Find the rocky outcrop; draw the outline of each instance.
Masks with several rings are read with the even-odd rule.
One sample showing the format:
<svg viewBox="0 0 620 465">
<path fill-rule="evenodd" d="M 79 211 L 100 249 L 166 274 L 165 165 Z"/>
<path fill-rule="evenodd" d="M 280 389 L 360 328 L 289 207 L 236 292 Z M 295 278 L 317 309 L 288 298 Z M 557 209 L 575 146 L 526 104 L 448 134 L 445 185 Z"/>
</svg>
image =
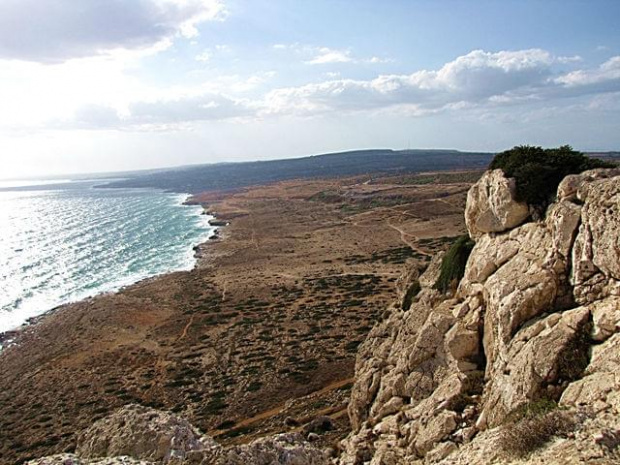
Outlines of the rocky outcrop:
<svg viewBox="0 0 620 465">
<path fill-rule="evenodd" d="M 169 413 L 133 404 L 123 407 L 111 415 L 97 422 L 79 436 L 76 454 L 64 454 L 42 458 L 29 462 L 29 465 L 227 465 L 328 465 L 328 458 L 324 452 L 310 444 L 299 434 L 284 434 L 269 438 L 263 438 L 247 444 L 225 448 L 215 442 L 211 437 L 203 435 L 184 419 Z"/>
<path fill-rule="evenodd" d="M 74 454 L 59 454 L 57 455 L 41 458 L 27 462 L 26 465 L 154 465 L 153 462 L 149 462 L 135 459 L 126 456 L 102 458 L 94 460 L 84 459 L 79 457 Z"/>
<path fill-rule="evenodd" d="M 223 451 L 213 465 L 328 465 L 327 457 L 323 452 L 304 441 L 301 435 L 291 434 L 282 434 L 274 437 L 263 438 L 246 445 L 235 446 Z M 208 465 L 211 463 L 204 461 L 202 465 Z"/>
<path fill-rule="evenodd" d="M 212 450 L 217 449 L 217 444 L 211 439 L 203 436 L 187 421 L 174 415 L 130 403 L 113 414 L 97 422 L 80 435 L 76 452 L 78 456 L 85 458 L 127 456 L 137 459 L 166 464 L 176 460 L 184 460 L 191 452 L 200 451 L 205 454 Z"/>
<path fill-rule="evenodd" d="M 576 193 L 577 200 L 584 203 L 581 212 L 581 223 L 572 252 L 573 267 L 571 275 L 571 283 L 574 287 L 575 298 L 582 303 L 588 303 L 609 295 L 620 295 L 620 240 L 618 234 L 613 233 L 620 225 L 620 181 L 616 178 L 610 178 L 596 179 L 588 182 L 582 179 Z"/>
<path fill-rule="evenodd" d="M 529 209 L 526 203 L 516 201 L 516 184 L 514 179 L 504 177 L 502 170 L 493 170 L 485 173 L 479 181 L 468 192 L 465 214 L 465 221 L 471 237 L 476 238 L 486 233 L 501 232 L 519 225 L 525 221 L 529 215 Z"/>
<path fill-rule="evenodd" d="M 459 463 L 512 463 L 502 444 L 503 431 L 515 420 L 516 413 L 532 406 L 562 404 L 577 429 L 568 440 L 538 450 L 539 463 L 554 463 L 553 458 L 588 457 L 593 460 L 612 460 L 616 451 L 615 434 L 620 438 L 620 421 L 617 416 L 620 398 L 618 346 L 620 342 L 620 170 L 596 170 L 568 177 L 559 185 L 557 200 L 540 220 L 523 224 L 530 216 L 528 206 L 515 201 L 515 183 L 497 170 L 487 172 L 468 194 L 466 221 L 471 238 L 477 239 L 456 294 L 450 299 L 433 297 L 432 282 L 417 279 L 423 289 L 409 308 L 393 312 L 372 330 L 358 355 L 355 384 L 349 410 L 354 431 L 344 442 L 340 464 Z M 586 441 L 586 429 L 601 438 L 600 444 Z M 594 419 L 583 413 L 585 408 L 605 415 Z M 406 289 L 406 276 L 400 287 Z"/>
</svg>

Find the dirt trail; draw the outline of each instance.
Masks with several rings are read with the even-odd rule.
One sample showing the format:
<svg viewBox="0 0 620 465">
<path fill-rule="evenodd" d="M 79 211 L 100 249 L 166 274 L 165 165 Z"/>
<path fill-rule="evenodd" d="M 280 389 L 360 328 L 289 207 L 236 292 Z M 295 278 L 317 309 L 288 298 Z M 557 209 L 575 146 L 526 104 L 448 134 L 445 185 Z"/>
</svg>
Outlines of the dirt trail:
<svg viewBox="0 0 620 465">
<path fill-rule="evenodd" d="M 400 233 L 401 240 L 413 250 L 418 253 L 427 256 L 433 255 L 425 251 L 417 247 L 417 246 L 407 239 L 408 234 L 401 228 L 395 225 L 390 222 L 391 217 L 387 222 L 388 226 L 393 229 Z"/>
<path fill-rule="evenodd" d="M 188 322 L 184 328 L 182 332 L 182 333 L 178 339 L 179 341 L 185 338 L 189 329 L 193 323 L 195 316 L 196 315 L 192 314 Z"/>
<path fill-rule="evenodd" d="M 285 408 L 287 404 L 281 404 L 273 408 L 241 421 L 235 423 L 234 429 L 245 427 L 266 419 L 276 416 L 282 412 Z M 321 389 L 310 394 L 312 396 L 319 396 L 327 393 L 331 391 L 342 387 L 353 382 L 355 378 L 350 378 L 336 381 L 329 384 Z M 212 436 L 216 437 L 225 431 L 219 430 L 214 430 L 207 433 Z M 342 417 L 342 411 L 340 410 L 334 413 Z"/>
</svg>

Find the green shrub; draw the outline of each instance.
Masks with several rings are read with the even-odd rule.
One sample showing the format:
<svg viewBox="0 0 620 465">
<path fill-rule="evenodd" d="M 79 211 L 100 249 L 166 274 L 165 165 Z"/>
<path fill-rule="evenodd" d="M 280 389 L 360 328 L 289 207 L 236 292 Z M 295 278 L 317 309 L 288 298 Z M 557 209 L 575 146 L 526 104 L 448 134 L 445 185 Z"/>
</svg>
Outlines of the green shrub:
<svg viewBox="0 0 620 465">
<path fill-rule="evenodd" d="M 564 177 L 570 174 L 576 174 L 593 168 L 610 168 L 616 165 L 598 159 L 590 158 L 583 154 L 574 150 L 570 146 L 566 145 L 558 148 L 543 149 L 542 147 L 530 146 L 518 146 L 496 155 L 488 169 L 502 169 L 506 176 L 516 178 L 516 199 L 544 209 L 549 203 L 556 191 L 559 184 Z"/>
<path fill-rule="evenodd" d="M 444 257 L 441 266 L 440 275 L 434 286 L 434 288 L 444 293 L 448 290 L 463 277 L 467 260 L 474 246 L 474 242 L 467 235 L 463 235 L 456 240 Z"/>
<path fill-rule="evenodd" d="M 558 405 L 556 401 L 545 398 L 541 398 L 527 403 L 513 410 L 506 418 L 505 423 L 516 423 L 525 419 L 532 419 L 541 416 L 558 409 Z"/>
<path fill-rule="evenodd" d="M 253 392 L 260 390 L 261 386 L 262 388 L 262 383 L 258 381 L 253 381 L 249 384 L 248 389 L 248 391 Z"/>
</svg>

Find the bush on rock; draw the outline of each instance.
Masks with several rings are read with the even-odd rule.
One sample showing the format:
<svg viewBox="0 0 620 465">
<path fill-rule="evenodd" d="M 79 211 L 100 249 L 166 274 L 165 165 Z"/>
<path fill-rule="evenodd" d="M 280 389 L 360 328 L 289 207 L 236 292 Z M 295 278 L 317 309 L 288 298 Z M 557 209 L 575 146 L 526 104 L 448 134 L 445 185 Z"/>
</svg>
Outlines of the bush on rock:
<svg viewBox="0 0 620 465">
<path fill-rule="evenodd" d="M 556 148 L 543 149 L 542 147 L 524 145 L 515 147 L 496 155 L 488 169 L 501 169 L 507 177 L 515 178 L 517 190 L 516 201 L 524 201 L 531 205 L 544 209 L 550 202 L 563 178 L 570 174 L 577 174 L 587 170 L 598 168 L 613 168 L 614 164 L 598 159 L 590 158 L 566 145 Z"/>
</svg>

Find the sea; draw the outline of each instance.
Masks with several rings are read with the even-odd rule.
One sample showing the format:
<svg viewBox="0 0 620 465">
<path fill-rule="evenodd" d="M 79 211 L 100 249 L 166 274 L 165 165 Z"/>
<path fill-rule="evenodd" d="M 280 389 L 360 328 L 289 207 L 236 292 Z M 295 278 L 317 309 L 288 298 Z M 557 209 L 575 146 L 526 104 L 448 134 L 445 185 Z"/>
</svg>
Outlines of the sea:
<svg viewBox="0 0 620 465">
<path fill-rule="evenodd" d="M 173 194 L 151 189 L 111 189 L 99 188 L 107 181 L 99 179 L 81 181 L 27 182 L 0 183 L 0 333 L 20 326 L 30 318 L 40 315 L 62 304 L 80 300 L 101 293 L 114 291 L 143 279 L 168 272 L 192 269 L 195 264 L 193 247 L 207 240 L 214 231 L 208 224 L 209 216 L 202 215 L 203 207 L 182 205 L 188 195 Z"/>
</svg>

